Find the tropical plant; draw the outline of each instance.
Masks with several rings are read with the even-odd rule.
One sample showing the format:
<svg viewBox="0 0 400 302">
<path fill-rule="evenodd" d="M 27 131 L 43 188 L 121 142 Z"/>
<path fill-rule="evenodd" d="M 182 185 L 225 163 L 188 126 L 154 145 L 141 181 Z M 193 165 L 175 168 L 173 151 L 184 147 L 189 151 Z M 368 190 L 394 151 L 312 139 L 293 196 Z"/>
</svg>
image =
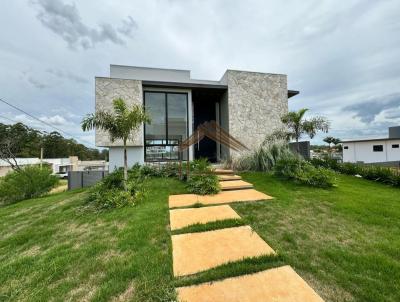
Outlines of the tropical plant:
<svg viewBox="0 0 400 302">
<path fill-rule="evenodd" d="M 123 143 L 124 157 L 124 189 L 127 190 L 128 169 L 127 158 L 127 140 L 133 138 L 135 132 L 144 123 L 150 123 L 150 117 L 146 114 L 142 105 L 134 104 L 128 107 L 124 100 L 120 98 L 113 100 L 113 112 L 111 112 L 100 110 L 95 113 L 89 114 L 83 119 L 81 125 L 84 132 L 93 129 L 100 129 L 108 132 L 111 141 L 113 142 L 118 139 L 121 139 Z"/>
<path fill-rule="evenodd" d="M 124 174 L 122 169 L 116 170 L 94 186 L 90 188 L 89 193 L 86 198 L 87 204 L 99 210 L 118 208 L 126 206 L 133 206 L 142 200 L 143 200 L 146 192 L 145 187 L 145 183 L 146 175 L 142 174 L 140 166 L 134 166 L 133 168 L 128 170 L 128 179 L 125 183 Z"/>
<path fill-rule="evenodd" d="M 203 195 L 214 194 L 219 193 L 220 189 L 219 181 L 217 175 L 214 174 L 210 164 L 206 159 L 198 159 L 191 162 L 190 167 L 190 175 L 187 175 L 187 187 L 189 192 L 191 193 Z"/>
<path fill-rule="evenodd" d="M 232 159 L 229 164 L 229 168 L 239 171 L 271 171 L 275 165 L 278 160 L 283 156 L 287 155 L 292 152 L 289 149 L 287 144 L 283 142 L 275 142 L 270 144 L 264 144 L 255 149 L 240 156 Z"/>
<path fill-rule="evenodd" d="M 321 131 L 327 133 L 329 129 L 330 124 L 324 117 L 318 116 L 313 117 L 309 119 L 305 119 L 304 116 L 308 109 L 304 108 L 297 111 L 293 111 L 288 113 L 281 117 L 281 121 L 286 125 L 287 129 L 284 133 L 287 139 L 294 139 L 296 142 L 296 149 L 298 154 L 300 152 L 299 145 L 299 140 L 303 134 L 307 134 L 311 139 L 315 136 L 318 131 Z"/>
</svg>

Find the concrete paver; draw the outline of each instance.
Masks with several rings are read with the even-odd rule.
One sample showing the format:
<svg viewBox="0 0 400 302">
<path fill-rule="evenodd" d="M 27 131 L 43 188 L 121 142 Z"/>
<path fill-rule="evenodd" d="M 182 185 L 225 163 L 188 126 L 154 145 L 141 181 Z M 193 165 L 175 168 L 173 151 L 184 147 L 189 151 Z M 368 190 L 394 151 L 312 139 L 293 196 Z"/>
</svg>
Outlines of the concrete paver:
<svg viewBox="0 0 400 302">
<path fill-rule="evenodd" d="M 214 195 L 201 195 L 191 194 L 169 195 L 169 208 L 178 207 L 190 206 L 198 203 L 209 205 L 220 204 L 238 202 L 257 201 L 262 200 L 268 200 L 274 198 L 263 193 L 253 189 L 246 189 L 242 190 L 238 190 L 222 191 Z"/>
<path fill-rule="evenodd" d="M 221 187 L 222 190 L 233 190 L 248 189 L 253 188 L 253 185 L 250 183 L 246 182 L 242 180 L 234 180 L 230 181 L 220 181 L 219 183 Z"/>
<path fill-rule="evenodd" d="M 237 175 L 218 175 L 218 179 L 221 181 L 226 181 L 237 180 L 241 180 L 241 177 Z"/>
<path fill-rule="evenodd" d="M 229 262 L 241 260 L 245 258 L 258 256 L 275 254 L 274 250 L 248 226 L 237 227 L 205 232 L 175 235 L 172 236 L 173 258 L 173 266 L 174 276 L 183 276 L 201 272 Z"/>
<path fill-rule="evenodd" d="M 194 208 L 180 209 L 170 210 L 170 224 L 171 230 L 175 230 L 195 224 L 204 224 L 210 222 L 221 220 L 230 219 L 240 219 L 240 217 L 230 206 L 226 205 L 222 205 L 218 206 L 214 206 L 198 208 Z"/>
<path fill-rule="evenodd" d="M 232 302 L 263 302 L 267 301 L 280 302 L 324 302 L 313 289 L 289 266 L 285 266 L 277 268 L 271 269 L 253 274 L 231 278 L 211 283 L 206 283 L 194 286 L 177 288 L 179 302 L 223 302 L 227 301 Z"/>
</svg>

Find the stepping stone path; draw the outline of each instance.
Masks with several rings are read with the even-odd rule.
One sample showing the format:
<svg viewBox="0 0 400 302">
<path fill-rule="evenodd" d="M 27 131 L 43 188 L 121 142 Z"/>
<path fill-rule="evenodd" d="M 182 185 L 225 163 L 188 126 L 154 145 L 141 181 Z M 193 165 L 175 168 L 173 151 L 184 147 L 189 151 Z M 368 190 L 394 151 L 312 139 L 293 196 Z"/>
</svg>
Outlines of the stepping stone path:
<svg viewBox="0 0 400 302">
<path fill-rule="evenodd" d="M 187 194 L 173 195 L 169 196 L 169 207 L 172 208 L 179 207 L 192 206 L 200 203 L 204 205 L 213 205 L 240 202 L 256 201 L 272 199 L 272 197 L 260 192 L 253 189 L 247 189 L 243 190 L 237 190 L 221 191 L 220 193 L 213 195 L 205 195 Z"/>
<path fill-rule="evenodd" d="M 255 273 L 197 285 L 177 288 L 179 302 L 251 302 L 271 301 L 278 302 L 324 302 L 315 291 L 289 266 L 284 266 Z M 175 277 L 187 276 L 208 270 L 229 262 L 239 261 L 249 257 L 253 257 L 265 255 L 274 255 L 275 251 L 257 234 L 248 226 L 242 226 L 202 232 L 172 235 L 173 261 L 173 271 Z M 193 194 L 171 195 L 169 199 L 171 230 L 177 230 L 195 224 L 201 224 L 228 219 L 240 219 L 240 217 L 230 206 L 221 204 L 267 200 L 273 198 L 252 188 L 252 184 L 244 181 L 231 170 L 215 169 L 214 171 L 218 176 L 222 190 L 219 194 L 204 196 Z M 199 204 L 208 205 L 204 207 L 177 209 L 170 208 L 188 207 Z"/>
<path fill-rule="evenodd" d="M 324 302 L 309 285 L 289 266 L 282 266 L 284 267 L 275 268 L 252 274 L 238 277 L 230 278 L 220 281 L 193 286 L 177 288 L 177 290 L 180 301 L 191 302 L 262 302 L 266 301 L 289 302 Z"/>
<path fill-rule="evenodd" d="M 218 266 L 230 262 L 241 260 L 244 258 L 275 254 L 272 248 L 248 226 L 243 226 L 239 227 L 229 228 L 204 232 L 175 235 L 172 236 L 173 254 L 173 264 L 174 276 L 183 276 L 201 272 Z"/>
<path fill-rule="evenodd" d="M 180 209 L 170 210 L 170 224 L 171 230 L 175 230 L 179 229 L 195 224 L 203 224 L 216 221 L 230 219 L 240 219 L 240 217 L 230 206 L 226 205 L 220 205 L 220 206 Z"/>
</svg>

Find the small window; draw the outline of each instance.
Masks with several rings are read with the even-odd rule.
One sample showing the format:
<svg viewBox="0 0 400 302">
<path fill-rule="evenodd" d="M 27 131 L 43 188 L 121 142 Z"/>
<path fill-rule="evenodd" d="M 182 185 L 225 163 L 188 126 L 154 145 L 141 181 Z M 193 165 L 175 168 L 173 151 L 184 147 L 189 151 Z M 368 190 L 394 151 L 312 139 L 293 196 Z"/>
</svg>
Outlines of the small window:
<svg viewBox="0 0 400 302">
<path fill-rule="evenodd" d="M 383 152 L 383 145 L 373 145 L 373 152 Z"/>
<path fill-rule="evenodd" d="M 347 150 L 348 148 L 348 146 L 343 146 L 345 147 L 343 148 Z"/>
<path fill-rule="evenodd" d="M 392 148 L 399 148 L 399 144 L 394 144 L 393 143 Z"/>
</svg>

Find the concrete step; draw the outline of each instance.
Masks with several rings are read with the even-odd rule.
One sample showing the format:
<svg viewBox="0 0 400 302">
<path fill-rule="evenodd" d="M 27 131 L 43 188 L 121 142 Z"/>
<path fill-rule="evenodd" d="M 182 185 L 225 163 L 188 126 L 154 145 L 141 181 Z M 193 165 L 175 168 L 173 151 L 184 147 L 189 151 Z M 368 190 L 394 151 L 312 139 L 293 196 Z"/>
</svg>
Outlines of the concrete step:
<svg viewBox="0 0 400 302">
<path fill-rule="evenodd" d="M 218 179 L 221 181 L 226 181 L 241 180 L 241 177 L 237 175 L 218 175 Z"/>
<path fill-rule="evenodd" d="M 250 183 L 240 180 L 234 180 L 230 181 L 220 181 L 220 185 L 222 190 L 224 191 L 229 190 L 236 190 L 249 189 L 253 188 L 253 185 Z"/>
<path fill-rule="evenodd" d="M 234 175 L 234 171 L 229 169 L 224 169 L 216 168 L 218 169 L 214 169 L 214 173 L 218 175 Z"/>
</svg>

